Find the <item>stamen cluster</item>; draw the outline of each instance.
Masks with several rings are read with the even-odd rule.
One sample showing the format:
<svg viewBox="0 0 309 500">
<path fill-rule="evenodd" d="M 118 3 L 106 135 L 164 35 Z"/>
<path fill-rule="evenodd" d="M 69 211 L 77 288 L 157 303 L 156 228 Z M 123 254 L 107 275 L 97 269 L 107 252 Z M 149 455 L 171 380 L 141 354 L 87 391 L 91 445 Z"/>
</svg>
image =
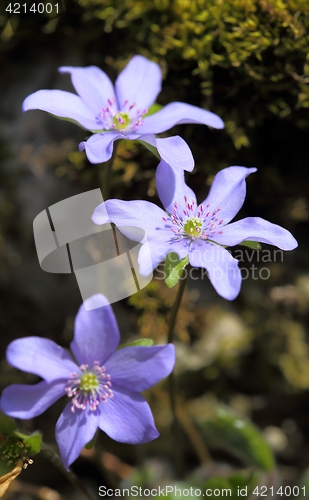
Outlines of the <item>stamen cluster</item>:
<svg viewBox="0 0 309 500">
<path fill-rule="evenodd" d="M 77 409 L 85 410 L 89 402 L 90 411 L 95 411 L 98 406 L 101 402 L 105 403 L 108 399 L 113 397 L 113 393 L 111 389 L 111 376 L 107 374 L 104 365 L 100 366 L 99 361 L 94 361 L 93 368 L 89 371 L 89 365 L 85 364 L 79 366 L 80 372 L 73 372 L 65 387 L 65 391 L 68 397 L 72 399 L 72 405 L 71 410 L 73 413 Z"/>
<path fill-rule="evenodd" d="M 180 210 L 177 201 L 174 204 L 172 213 L 162 219 L 166 222 L 171 224 L 166 226 L 175 234 L 174 240 L 181 240 L 185 238 L 189 239 L 193 241 L 197 238 L 205 240 L 209 239 L 216 234 L 222 234 L 223 232 L 217 230 L 217 227 L 223 224 L 223 219 L 220 220 L 217 214 L 221 211 L 221 206 L 220 206 L 214 210 L 210 210 L 210 203 L 207 203 L 206 208 L 201 204 L 197 208 L 194 199 L 190 204 L 188 201 L 186 195 L 184 198 L 186 209 Z"/>
<path fill-rule="evenodd" d="M 111 99 L 108 99 L 108 105 L 106 108 L 102 107 L 101 112 L 96 119 L 99 125 L 105 130 L 117 130 L 121 132 L 129 131 L 134 131 L 144 123 L 142 118 L 148 111 L 147 109 L 141 110 L 136 108 L 136 103 L 129 104 L 128 100 L 126 100 L 120 110 L 118 109 L 115 98 Z"/>
</svg>

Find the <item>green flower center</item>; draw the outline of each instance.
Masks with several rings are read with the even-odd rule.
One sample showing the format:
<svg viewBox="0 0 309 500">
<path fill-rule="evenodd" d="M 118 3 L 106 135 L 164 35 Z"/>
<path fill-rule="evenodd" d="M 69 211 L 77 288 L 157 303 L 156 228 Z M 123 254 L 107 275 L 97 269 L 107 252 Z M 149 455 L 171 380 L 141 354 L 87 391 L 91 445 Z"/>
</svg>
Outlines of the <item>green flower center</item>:
<svg viewBox="0 0 309 500">
<path fill-rule="evenodd" d="M 85 374 L 81 376 L 79 388 L 85 393 L 98 391 L 99 387 L 99 382 L 97 377 L 94 373 L 88 372 L 85 373 Z"/>
<path fill-rule="evenodd" d="M 192 236 L 197 237 L 201 234 L 202 227 L 203 225 L 201 220 L 197 217 L 192 217 L 185 222 L 184 226 L 184 230 L 188 236 Z"/>
<path fill-rule="evenodd" d="M 115 114 L 112 120 L 112 125 L 113 123 L 115 129 L 121 131 L 127 128 L 130 123 L 130 118 L 128 114 L 124 112 L 120 112 L 116 114 Z"/>
<path fill-rule="evenodd" d="M 72 373 L 65 387 L 65 391 L 67 395 L 71 400 L 72 404 L 71 409 L 73 413 L 77 410 L 85 410 L 88 404 L 91 411 L 95 411 L 100 403 L 105 403 L 109 398 L 113 397 L 113 393 L 111 389 L 112 384 L 110 375 L 106 373 L 105 367 L 98 362 L 100 361 L 94 361 L 92 370 L 89 371 L 89 364 L 83 364 L 79 366 L 79 371 Z"/>
</svg>

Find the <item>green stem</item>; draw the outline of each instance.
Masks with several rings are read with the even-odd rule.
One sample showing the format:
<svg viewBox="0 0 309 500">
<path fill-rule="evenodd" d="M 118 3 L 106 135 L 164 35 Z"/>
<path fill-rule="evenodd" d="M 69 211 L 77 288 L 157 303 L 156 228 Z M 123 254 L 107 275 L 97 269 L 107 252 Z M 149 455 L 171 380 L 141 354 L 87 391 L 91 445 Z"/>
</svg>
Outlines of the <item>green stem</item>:
<svg viewBox="0 0 309 500">
<path fill-rule="evenodd" d="M 179 282 L 179 286 L 174 304 L 173 304 L 169 321 L 169 325 L 167 339 L 168 343 L 173 343 L 174 335 L 175 324 L 177 315 L 181 302 L 184 291 L 186 284 L 187 278 L 187 274 L 186 269 L 184 269 L 180 278 Z"/>
<path fill-rule="evenodd" d="M 53 447 L 45 443 L 42 443 L 41 450 L 45 455 L 63 474 L 68 480 L 74 486 L 89 500 L 97 500 L 97 498 L 79 478 L 70 470 L 66 470 L 63 465 L 59 456 L 53 448 Z"/>
<path fill-rule="evenodd" d="M 184 470 L 184 457 L 183 455 L 181 431 L 178 421 L 176 403 L 176 392 L 174 371 L 168 377 L 170 404 L 173 418 L 172 431 L 174 439 L 175 464 L 177 473 L 179 477 L 182 477 Z M 187 280 L 187 275 L 185 268 L 179 281 L 179 286 L 174 304 L 173 304 L 169 321 L 168 333 L 167 338 L 168 343 L 173 343 L 175 326 L 177 316 L 180 306 Z"/>
<path fill-rule="evenodd" d="M 102 173 L 102 190 L 104 202 L 109 197 L 110 191 L 110 185 L 112 174 L 112 170 L 115 158 L 117 153 L 118 143 L 115 142 L 114 145 L 112 157 L 107 162 L 103 164 Z"/>
</svg>

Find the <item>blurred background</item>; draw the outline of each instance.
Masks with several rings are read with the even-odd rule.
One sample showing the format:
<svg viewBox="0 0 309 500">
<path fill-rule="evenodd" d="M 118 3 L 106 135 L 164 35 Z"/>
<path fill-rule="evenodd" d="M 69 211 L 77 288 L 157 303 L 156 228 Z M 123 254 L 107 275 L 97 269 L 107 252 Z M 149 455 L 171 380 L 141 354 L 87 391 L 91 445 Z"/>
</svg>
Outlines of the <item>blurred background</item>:
<svg viewBox="0 0 309 500">
<path fill-rule="evenodd" d="M 116 443 L 100 432 L 96 452 L 86 449 L 71 469 L 98 495 L 98 485 L 136 485 L 147 487 L 159 484 L 180 484 L 231 488 L 236 499 L 235 487 L 248 487 L 248 498 L 256 486 L 304 486 L 309 465 L 309 372 L 308 325 L 309 282 L 309 203 L 309 3 L 303 0 L 67 0 L 64 13 L 56 18 L 46 15 L 15 15 L 8 20 L 4 2 L 0 20 L 0 273 L 1 389 L 15 382 L 36 382 L 35 376 L 22 374 L 5 363 L 5 349 L 14 338 L 32 335 L 49 337 L 67 348 L 72 338 L 74 317 L 82 301 L 74 275 L 46 274 L 39 266 L 34 243 L 32 225 L 34 217 L 49 206 L 71 196 L 102 186 L 103 165 L 91 165 L 76 146 L 91 133 L 39 111 L 21 113 L 22 100 L 31 93 L 42 88 L 74 91 L 68 75 L 59 75 L 57 67 L 99 65 L 113 80 L 134 54 L 141 54 L 159 63 L 164 74 L 163 89 L 156 102 L 162 105 L 177 100 L 203 107 L 220 115 L 227 126 L 221 132 L 198 125 L 180 125 L 166 135 L 180 134 L 191 147 L 197 168 L 185 178 L 203 201 L 216 172 L 230 165 L 257 166 L 258 172 L 247 179 L 247 199 L 237 218 L 257 215 L 289 229 L 299 242 L 298 250 L 281 254 L 270 252 L 271 258 L 262 260 L 264 253 L 247 249 L 240 264 L 244 278 L 239 298 L 230 303 L 217 296 L 207 279 L 189 280 L 176 326 L 178 417 L 178 446 L 175 450 L 167 385 L 165 381 L 147 393 L 161 437 L 152 443 L 135 447 Z M 125 341 L 148 336 L 158 343 L 166 342 L 167 318 L 178 288 L 168 289 L 162 280 L 154 279 L 144 290 L 113 306 Z M 143 198 L 159 204 L 154 183 L 157 159 L 140 144 L 120 142 L 112 173 L 111 196 L 127 200 Z M 12 485 L 5 498 L 24 500 L 50 497 L 40 487 L 53 488 L 54 498 L 83 498 L 42 451 Z M 63 406 L 63 400 L 33 421 L 20 423 L 24 431 L 41 430 L 45 441 L 54 444 L 54 426 Z M 294 497 L 309 498 L 309 491 L 294 490 Z M 255 276 L 249 269 L 256 266 Z"/>
</svg>

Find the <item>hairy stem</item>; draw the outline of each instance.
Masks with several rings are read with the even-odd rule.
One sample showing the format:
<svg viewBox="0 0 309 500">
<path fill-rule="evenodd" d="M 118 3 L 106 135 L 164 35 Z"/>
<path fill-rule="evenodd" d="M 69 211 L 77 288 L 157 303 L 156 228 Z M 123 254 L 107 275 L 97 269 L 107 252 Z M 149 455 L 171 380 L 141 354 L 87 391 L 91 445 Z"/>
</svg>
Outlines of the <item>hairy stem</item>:
<svg viewBox="0 0 309 500">
<path fill-rule="evenodd" d="M 116 143 L 115 141 L 114 145 L 112 157 L 107 162 L 103 164 L 102 171 L 102 190 L 104 202 L 109 197 L 110 191 L 110 186 L 112 174 L 112 170 L 115 158 L 117 154 L 118 142 Z"/>
<path fill-rule="evenodd" d="M 176 392 L 174 371 L 168 377 L 170 403 L 173 419 L 172 430 L 174 439 L 175 465 L 178 476 L 182 477 L 184 470 L 184 456 L 181 442 L 182 444 L 181 430 L 178 421 L 176 403 Z M 175 326 L 177 316 L 180 306 L 187 280 L 187 274 L 184 269 L 181 277 L 179 281 L 179 286 L 174 304 L 173 304 L 169 320 L 169 323 L 167 339 L 168 343 L 173 343 Z"/>
<path fill-rule="evenodd" d="M 59 469 L 72 485 L 76 488 L 89 500 L 98 500 L 95 494 L 88 489 L 88 487 L 70 470 L 66 470 L 63 465 L 59 456 L 52 446 L 42 442 L 41 450 L 50 461 Z"/>
<path fill-rule="evenodd" d="M 174 304 L 173 304 L 169 321 L 168 333 L 167 338 L 168 343 L 173 343 L 174 337 L 174 332 L 177 315 L 181 302 L 185 287 L 186 286 L 187 276 L 186 270 L 184 269 L 181 277 L 179 281 L 179 286 Z"/>
</svg>

